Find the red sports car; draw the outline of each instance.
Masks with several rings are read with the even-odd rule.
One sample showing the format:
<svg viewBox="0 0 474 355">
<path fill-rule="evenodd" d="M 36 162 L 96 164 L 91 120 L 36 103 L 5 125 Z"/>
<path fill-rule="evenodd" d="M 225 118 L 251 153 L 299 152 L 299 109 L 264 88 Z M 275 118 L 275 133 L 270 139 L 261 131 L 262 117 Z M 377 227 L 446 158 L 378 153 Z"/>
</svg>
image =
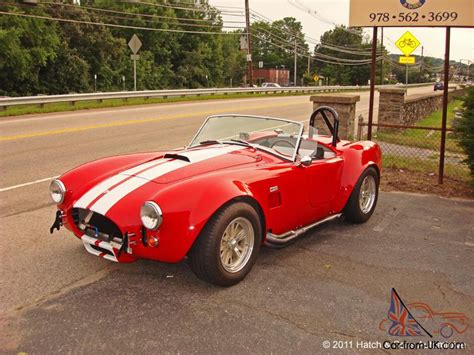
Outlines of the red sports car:
<svg viewBox="0 0 474 355">
<path fill-rule="evenodd" d="M 336 112 L 332 108 L 324 107 L 317 110 L 311 115 L 308 136 L 304 135 L 304 123 L 282 119 L 231 114 L 208 117 L 187 147 L 165 152 L 155 152 L 111 157 L 85 164 L 66 173 L 51 183 L 50 194 L 58 208 L 51 233 L 63 225 L 80 239 L 89 253 L 117 262 L 131 262 L 139 258 L 175 263 L 187 257 L 192 270 L 199 278 L 218 285 L 229 286 L 240 282 L 251 269 L 262 244 L 272 247 L 282 247 L 311 228 L 342 215 L 349 221 L 360 223 L 367 221 L 374 211 L 377 202 L 381 165 L 381 151 L 375 143 L 368 141 L 353 143 L 339 139 L 337 134 L 339 123 Z M 325 124 L 331 135 L 318 135 L 316 129 Z"/>
</svg>

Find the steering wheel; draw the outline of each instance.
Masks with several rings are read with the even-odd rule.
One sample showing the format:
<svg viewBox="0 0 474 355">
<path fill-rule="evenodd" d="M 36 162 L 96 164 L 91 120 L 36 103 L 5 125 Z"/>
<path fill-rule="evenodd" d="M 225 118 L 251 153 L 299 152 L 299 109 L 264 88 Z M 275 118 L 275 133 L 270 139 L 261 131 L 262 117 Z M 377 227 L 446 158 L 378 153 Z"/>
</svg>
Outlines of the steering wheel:
<svg viewBox="0 0 474 355">
<path fill-rule="evenodd" d="M 281 140 L 277 140 L 271 144 L 271 148 L 278 152 L 278 153 L 282 154 L 286 156 L 290 156 L 292 154 L 287 154 L 289 153 L 274 147 L 286 148 L 285 145 L 289 148 L 294 149 L 296 149 L 296 145 L 286 140 L 280 139 Z"/>
<path fill-rule="evenodd" d="M 292 148 L 296 148 L 296 145 L 288 141 L 284 140 L 276 140 L 271 146 L 271 147 L 273 150 L 276 145 L 280 145 L 277 143 L 284 143 L 283 146 L 286 144 L 290 146 Z"/>
</svg>

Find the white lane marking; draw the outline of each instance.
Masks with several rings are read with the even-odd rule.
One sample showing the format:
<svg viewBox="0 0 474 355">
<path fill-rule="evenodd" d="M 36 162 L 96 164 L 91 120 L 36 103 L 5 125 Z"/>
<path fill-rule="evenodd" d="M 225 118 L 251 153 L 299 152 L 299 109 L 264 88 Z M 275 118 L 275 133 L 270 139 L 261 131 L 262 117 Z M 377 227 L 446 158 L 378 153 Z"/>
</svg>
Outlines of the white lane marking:
<svg viewBox="0 0 474 355">
<path fill-rule="evenodd" d="M 181 160 L 174 160 L 150 169 L 126 181 L 102 197 L 89 208 L 92 210 L 100 214 L 105 215 L 116 203 L 129 194 L 152 180 L 181 168 L 189 167 L 193 164 L 235 151 L 243 149 L 243 146 L 229 146 L 227 147 L 220 147 L 208 149 L 204 149 L 195 151 L 187 151 L 181 152 L 178 154 L 188 157 L 191 162 L 185 162 Z"/>
<path fill-rule="evenodd" d="M 0 189 L 0 192 L 3 192 L 15 189 L 32 185 L 55 179 L 59 177 L 59 175 L 57 176 L 55 176 L 37 180 L 30 182 L 25 183 L 12 186 Z"/>
</svg>

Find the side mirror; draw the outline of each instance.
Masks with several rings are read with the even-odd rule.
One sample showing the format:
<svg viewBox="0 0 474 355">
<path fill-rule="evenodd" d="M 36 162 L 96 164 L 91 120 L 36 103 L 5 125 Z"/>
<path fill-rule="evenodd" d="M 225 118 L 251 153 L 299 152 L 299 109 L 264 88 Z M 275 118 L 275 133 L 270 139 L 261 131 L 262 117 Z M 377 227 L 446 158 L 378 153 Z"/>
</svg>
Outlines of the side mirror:
<svg viewBox="0 0 474 355">
<path fill-rule="evenodd" d="M 313 160 L 310 156 L 304 156 L 300 161 L 300 165 L 307 167 L 311 165 Z"/>
</svg>

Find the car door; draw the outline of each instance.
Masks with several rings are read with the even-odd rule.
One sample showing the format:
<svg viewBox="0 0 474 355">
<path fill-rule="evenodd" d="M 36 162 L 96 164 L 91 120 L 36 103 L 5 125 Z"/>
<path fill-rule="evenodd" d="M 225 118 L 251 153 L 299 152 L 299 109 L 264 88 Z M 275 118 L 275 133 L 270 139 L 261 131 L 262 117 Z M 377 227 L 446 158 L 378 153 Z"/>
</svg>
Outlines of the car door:
<svg viewBox="0 0 474 355">
<path fill-rule="evenodd" d="M 314 160 L 310 166 L 306 167 L 306 189 L 308 193 L 308 198 L 311 211 L 311 216 L 307 218 L 310 219 L 318 220 L 337 212 L 332 210 L 333 202 L 340 192 L 341 186 L 341 179 L 344 160 L 339 156 L 335 156 L 330 158 Z M 307 222 L 311 224 L 311 220 Z"/>
<path fill-rule="evenodd" d="M 267 166 L 266 170 L 271 171 L 271 176 L 267 178 L 259 184 L 259 194 L 267 209 L 267 223 L 272 226 L 272 233 L 279 234 L 299 228 L 305 225 L 309 208 L 309 203 L 305 189 L 301 188 L 306 184 L 306 173 L 304 168 L 296 165 L 294 162 L 282 162 L 270 167 Z"/>
</svg>

